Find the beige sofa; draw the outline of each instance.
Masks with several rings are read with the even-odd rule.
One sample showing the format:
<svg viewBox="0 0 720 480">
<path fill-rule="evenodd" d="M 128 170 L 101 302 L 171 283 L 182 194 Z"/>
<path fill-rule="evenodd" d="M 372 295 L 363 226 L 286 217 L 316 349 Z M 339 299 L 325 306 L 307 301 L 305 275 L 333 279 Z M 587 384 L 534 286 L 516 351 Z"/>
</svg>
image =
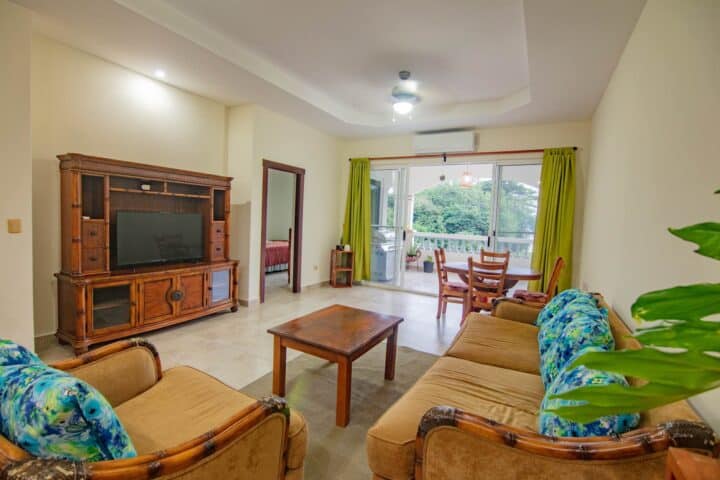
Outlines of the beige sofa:
<svg viewBox="0 0 720 480">
<path fill-rule="evenodd" d="M 492 315 L 470 314 L 450 348 L 418 382 L 380 418 L 367 434 L 367 456 L 375 480 L 459 480 L 485 478 L 590 479 L 630 478 L 663 479 L 666 451 L 671 446 L 687 446 L 717 453 L 717 444 L 713 431 L 703 424 L 687 402 L 681 402 L 642 413 L 640 428 L 619 437 L 585 438 L 549 438 L 536 433 L 539 407 L 545 392 L 539 373 L 538 330 L 533 324 L 540 309 L 510 299 L 498 301 Z M 615 313 L 610 311 L 610 323 L 618 349 L 639 347 L 637 341 L 627 336 L 630 332 Z"/>
<path fill-rule="evenodd" d="M 57 363 L 51 366 L 69 372 L 93 385 L 108 399 L 128 432 L 138 453 L 136 458 L 88 463 L 38 460 L 0 435 L 0 478 L 15 479 L 113 479 L 134 480 L 154 478 L 169 479 L 206 479 L 301 480 L 307 444 L 307 430 L 303 417 L 295 411 L 290 411 L 282 399 L 272 397 L 258 401 L 239 392 L 207 374 L 189 367 L 178 367 L 162 371 L 159 357 L 154 347 L 142 339 L 133 339 L 114 343 L 70 360 Z"/>
</svg>

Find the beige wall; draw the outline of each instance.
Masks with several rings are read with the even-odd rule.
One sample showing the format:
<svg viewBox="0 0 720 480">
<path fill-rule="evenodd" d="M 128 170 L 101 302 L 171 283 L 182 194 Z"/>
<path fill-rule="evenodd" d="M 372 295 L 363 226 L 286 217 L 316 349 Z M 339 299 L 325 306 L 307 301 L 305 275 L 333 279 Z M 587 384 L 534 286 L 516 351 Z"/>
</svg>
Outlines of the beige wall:
<svg viewBox="0 0 720 480">
<path fill-rule="evenodd" d="M 32 52 L 32 180 L 34 243 L 35 334 L 40 335 L 54 333 L 56 326 L 56 284 L 52 274 L 60 269 L 59 179 L 56 155 L 60 153 L 75 152 L 220 174 L 226 174 L 225 153 L 225 106 L 221 104 L 153 80 L 116 65 L 66 46 L 42 36 L 34 35 Z"/>
<path fill-rule="evenodd" d="M 0 261 L 2 267 L 0 275 L 0 337 L 11 339 L 29 348 L 34 349 L 33 332 L 32 246 L 33 233 L 32 226 L 32 176 L 30 110 L 30 65 L 32 34 L 30 12 L 4 0 L 0 0 L 0 62 L 3 72 L 0 76 L 0 154 L 3 170 L 0 180 Z M 7 232 L 6 221 L 11 218 L 21 219 L 23 233 L 11 234 Z"/>
<path fill-rule="evenodd" d="M 476 131 L 477 151 L 488 151 L 522 149 L 533 149 L 549 147 L 574 146 L 580 147 L 577 154 L 577 196 L 576 205 L 574 255 L 575 260 L 573 278 L 577 280 L 581 266 L 577 261 L 581 254 L 581 242 L 584 206 L 585 187 L 587 180 L 587 165 L 590 148 L 590 121 L 584 122 L 557 123 L 498 128 L 480 129 Z M 362 139 L 347 139 L 341 144 L 343 174 L 341 182 L 343 189 L 341 212 L 340 216 L 344 214 L 345 193 L 349 171 L 349 162 L 345 159 L 353 157 L 404 155 L 413 155 L 412 135 L 403 135 Z M 341 216 L 340 225 L 344 221 Z M 508 157 L 496 157 L 500 159 Z"/>
<path fill-rule="evenodd" d="M 270 169 L 268 176 L 268 194 L 267 217 L 267 236 L 268 240 L 283 240 L 288 238 L 289 233 L 289 229 L 293 227 L 294 215 L 295 185 L 296 176 L 292 173 Z"/>
<path fill-rule="evenodd" d="M 228 167 L 230 172 L 243 172 L 246 191 L 233 197 L 233 210 L 240 213 L 234 217 L 243 219 L 233 227 L 248 237 L 234 237 L 232 251 L 236 251 L 241 267 L 240 296 L 244 301 L 255 302 L 259 297 L 261 202 L 262 194 L 262 160 L 266 159 L 306 169 L 305 183 L 303 231 L 304 235 L 302 259 L 302 286 L 312 285 L 328 280 L 329 252 L 338 241 L 340 233 L 339 197 L 345 190 L 338 184 L 342 162 L 338 161 L 339 153 L 339 141 L 333 137 L 301 123 L 258 106 L 241 106 L 230 109 L 228 125 Z"/>
<path fill-rule="evenodd" d="M 592 143 L 583 244 L 581 286 L 604 293 L 615 310 L 629 322 L 632 302 L 641 293 L 677 285 L 718 280 L 718 262 L 693 253 L 695 246 L 674 237 L 667 232 L 667 227 L 679 227 L 705 221 L 719 221 L 720 197 L 711 193 L 720 187 L 720 136 L 718 132 L 720 105 L 720 4 L 715 0 L 650 0 L 646 5 L 593 119 Z M 720 391 L 715 390 L 693 402 L 716 429 L 720 429 Z"/>
</svg>

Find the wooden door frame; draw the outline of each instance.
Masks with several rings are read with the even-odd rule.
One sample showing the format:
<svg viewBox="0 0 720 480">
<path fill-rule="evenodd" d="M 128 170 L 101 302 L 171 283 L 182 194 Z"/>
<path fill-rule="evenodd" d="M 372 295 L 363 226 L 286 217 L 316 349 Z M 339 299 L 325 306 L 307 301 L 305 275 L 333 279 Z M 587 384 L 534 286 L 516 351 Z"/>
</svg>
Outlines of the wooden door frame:
<svg viewBox="0 0 720 480">
<path fill-rule="evenodd" d="M 301 293 L 302 236 L 303 232 L 303 210 L 304 188 L 305 169 L 269 160 L 263 158 L 262 200 L 260 274 L 260 303 L 265 303 L 265 265 L 267 234 L 268 180 L 269 170 L 277 170 L 295 174 L 294 226 L 292 244 L 292 265 L 287 266 L 292 269 L 292 293 Z"/>
</svg>

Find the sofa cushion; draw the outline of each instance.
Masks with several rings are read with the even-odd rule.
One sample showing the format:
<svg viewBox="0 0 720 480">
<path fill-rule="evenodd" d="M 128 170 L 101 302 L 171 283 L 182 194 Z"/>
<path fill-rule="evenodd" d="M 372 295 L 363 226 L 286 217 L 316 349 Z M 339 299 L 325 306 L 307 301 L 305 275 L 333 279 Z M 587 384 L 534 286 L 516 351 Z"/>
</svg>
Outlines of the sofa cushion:
<svg viewBox="0 0 720 480">
<path fill-rule="evenodd" d="M 631 413 L 605 416 L 587 423 L 580 423 L 566 419 L 555 414 L 552 410 L 562 407 L 576 405 L 583 402 L 554 398 L 553 395 L 558 395 L 582 386 L 617 385 L 628 386 L 626 379 L 621 375 L 614 373 L 590 369 L 580 366 L 575 368 L 563 370 L 548 388 L 542 403 L 538 430 L 544 435 L 559 437 L 585 437 L 618 435 L 626 432 L 638 426 L 641 416 L 637 413 Z M 589 351 L 603 351 L 597 347 L 589 347 L 579 351 L 571 360 Z"/>
<path fill-rule="evenodd" d="M 467 318 L 461 330 L 445 355 L 480 363 L 539 375 L 538 328 L 528 324 L 477 313 L 471 313 Z"/>
<path fill-rule="evenodd" d="M 220 426 L 245 407 L 253 404 L 256 400 L 226 385 L 214 377 L 190 367 L 176 367 L 164 372 L 162 379 L 151 388 L 132 399 L 119 405 L 116 410 L 132 439 L 139 454 L 147 454 L 179 445 Z M 295 412 L 291 412 L 289 432 L 288 464 L 301 465 L 305 455 L 307 437 L 304 419 Z"/>
<path fill-rule="evenodd" d="M 67 373 L 50 367 L 41 362 L 35 355 L 18 345 L 8 341 L 0 341 L 0 416 L 0 429 L 5 437 L 34 456 L 45 458 L 59 458 L 80 461 L 98 461 L 134 457 L 136 453 L 130 438 L 107 400 L 93 387 Z"/>
<path fill-rule="evenodd" d="M 412 478 L 414 462 L 414 442 L 421 417 L 431 408 L 440 405 L 448 405 L 510 425 L 535 431 L 537 427 L 537 413 L 545 390 L 539 376 L 528 373 L 491 366 L 453 357 L 443 357 L 382 416 L 368 432 L 367 445 L 368 460 L 371 470 L 377 475 L 391 480 Z"/>
<path fill-rule="evenodd" d="M 565 307 L 569 303 L 578 298 L 591 298 L 593 294 L 576 289 L 568 289 L 558 294 L 543 307 L 537 317 L 536 324 L 539 328 L 547 321 L 551 319 Z"/>
</svg>

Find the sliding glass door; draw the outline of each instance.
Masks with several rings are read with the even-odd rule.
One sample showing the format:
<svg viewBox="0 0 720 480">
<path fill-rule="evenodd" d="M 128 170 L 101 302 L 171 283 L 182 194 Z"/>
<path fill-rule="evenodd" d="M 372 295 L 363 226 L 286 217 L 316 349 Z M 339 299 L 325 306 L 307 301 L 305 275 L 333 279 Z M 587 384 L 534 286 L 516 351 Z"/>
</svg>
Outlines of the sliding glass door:
<svg viewBox="0 0 720 480">
<path fill-rule="evenodd" d="M 399 287 L 402 283 L 402 272 L 400 265 L 403 259 L 403 245 L 405 237 L 404 223 L 405 213 L 405 169 L 400 168 L 382 169 L 372 168 L 371 173 L 371 229 L 372 233 L 371 248 L 371 282 Z"/>
<path fill-rule="evenodd" d="M 434 263 L 433 253 L 436 248 L 444 248 L 449 262 L 466 262 L 468 257 L 479 255 L 481 249 L 511 252 L 511 266 L 529 267 L 534 235 L 541 165 L 537 162 L 525 160 L 517 163 L 498 162 L 443 165 L 414 165 L 397 168 L 384 168 L 374 165 L 371 174 L 373 239 L 372 244 L 372 282 L 420 292 L 438 293 L 438 279 L 434 264 L 426 264 L 426 260 Z"/>
<path fill-rule="evenodd" d="M 541 164 L 532 164 L 530 165 L 499 165 L 498 169 L 496 218 L 491 245 L 494 251 L 510 251 L 511 266 L 529 267 L 534 238 L 538 199 Z"/>
</svg>

